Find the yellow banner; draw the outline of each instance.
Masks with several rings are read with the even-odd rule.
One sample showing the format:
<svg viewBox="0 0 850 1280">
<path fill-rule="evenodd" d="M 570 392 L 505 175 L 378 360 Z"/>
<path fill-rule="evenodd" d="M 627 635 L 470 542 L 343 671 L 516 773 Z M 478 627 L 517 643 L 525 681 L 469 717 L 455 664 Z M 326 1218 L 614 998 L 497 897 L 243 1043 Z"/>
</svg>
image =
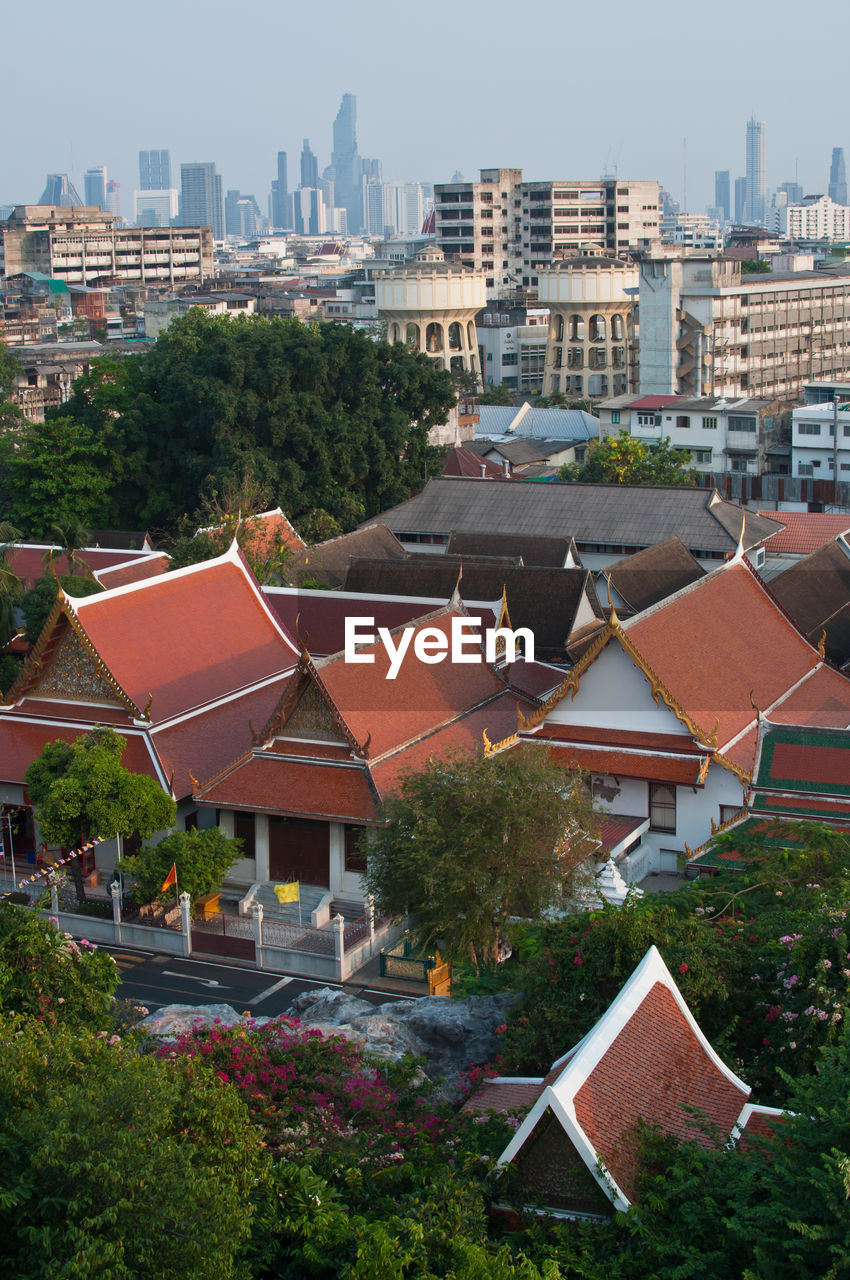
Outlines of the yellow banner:
<svg viewBox="0 0 850 1280">
<path fill-rule="evenodd" d="M 299 882 L 298 880 L 285 884 L 279 884 L 274 886 L 274 892 L 280 904 L 291 902 L 299 902 L 300 896 Z"/>
</svg>

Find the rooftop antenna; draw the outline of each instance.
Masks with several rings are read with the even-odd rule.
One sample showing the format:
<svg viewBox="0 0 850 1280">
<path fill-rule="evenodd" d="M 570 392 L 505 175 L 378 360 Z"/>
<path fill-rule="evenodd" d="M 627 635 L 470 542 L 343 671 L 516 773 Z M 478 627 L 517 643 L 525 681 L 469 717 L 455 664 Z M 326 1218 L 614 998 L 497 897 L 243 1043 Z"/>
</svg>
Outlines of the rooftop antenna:
<svg viewBox="0 0 850 1280">
<path fill-rule="evenodd" d="M 685 136 L 683 139 L 683 213 L 687 214 L 687 140 Z"/>
</svg>

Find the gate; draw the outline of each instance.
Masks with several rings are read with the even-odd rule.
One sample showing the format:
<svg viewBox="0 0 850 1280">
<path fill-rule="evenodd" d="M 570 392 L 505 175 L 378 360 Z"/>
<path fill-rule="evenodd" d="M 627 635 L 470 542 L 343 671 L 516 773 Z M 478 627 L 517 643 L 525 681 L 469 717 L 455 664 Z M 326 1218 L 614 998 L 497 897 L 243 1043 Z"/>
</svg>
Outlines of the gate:
<svg viewBox="0 0 850 1280">
<path fill-rule="evenodd" d="M 256 954 L 252 920 L 219 914 L 210 919 L 202 921 L 193 921 L 191 929 L 192 953 L 198 953 L 223 956 L 255 962 Z"/>
</svg>

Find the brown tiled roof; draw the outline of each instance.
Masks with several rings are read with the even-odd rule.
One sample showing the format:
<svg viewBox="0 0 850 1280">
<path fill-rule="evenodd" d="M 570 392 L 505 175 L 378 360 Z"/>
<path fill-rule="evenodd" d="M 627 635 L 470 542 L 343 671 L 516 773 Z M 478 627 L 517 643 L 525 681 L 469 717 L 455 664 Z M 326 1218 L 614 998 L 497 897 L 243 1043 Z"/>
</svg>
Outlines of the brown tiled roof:
<svg viewBox="0 0 850 1280">
<path fill-rule="evenodd" d="M 480 1114 L 494 1113 L 503 1114 L 527 1110 L 539 1097 L 544 1087 L 542 1079 L 538 1082 L 518 1081 L 510 1078 L 485 1080 L 479 1090 L 468 1099 L 462 1110 Z"/>
<path fill-rule="evenodd" d="M 39 756 L 46 745 L 58 739 L 71 744 L 92 729 L 92 725 L 57 724 L 46 721 L 25 719 L 17 710 L 5 709 L 0 714 L 0 779 L 6 783 L 22 785 L 26 769 Z M 144 734 L 130 733 L 125 725 L 120 729 L 127 742 L 122 758 L 122 765 L 133 772 L 156 777 L 157 772 Z"/>
<path fill-rule="evenodd" d="M 503 473 L 502 468 L 496 463 L 460 446 L 454 446 L 448 452 L 444 462 L 443 475 L 465 476 L 472 478 L 500 478 Z"/>
<path fill-rule="evenodd" d="M 560 568 L 564 566 L 570 547 L 571 539 L 567 537 L 554 537 L 491 533 L 480 533 L 468 531 L 453 531 L 450 537 L 446 554 L 461 556 L 519 556 L 525 566 Z"/>
<path fill-rule="evenodd" d="M 345 589 L 372 594 L 404 594 L 449 599 L 462 566 L 460 589 L 464 597 L 473 600 L 498 600 L 505 591 L 511 624 L 514 628 L 529 627 L 535 635 L 535 652 L 541 656 L 566 661 L 566 641 L 573 629 L 580 606 L 585 597 L 601 621 L 602 614 L 592 577 L 586 569 L 492 566 L 482 562 L 472 564 L 461 558 L 450 560 L 443 555 L 402 562 L 353 561 L 346 576 Z"/>
<path fill-rule="evenodd" d="M 293 816 L 306 816 L 342 822 L 373 823 L 377 820 L 377 798 L 364 765 L 342 765 L 301 758 L 286 758 L 264 751 L 255 751 L 252 755 L 224 776 L 202 788 L 198 795 L 208 805 Z M 281 744 L 281 754 L 287 749 Z"/>
<path fill-rule="evenodd" d="M 817 646 L 825 635 L 825 655 L 839 667 L 850 658 L 850 547 L 843 539 L 835 538 L 771 580 L 770 590 L 803 633 Z"/>
<path fill-rule="evenodd" d="M 283 575 L 288 585 L 301 586 L 305 580 L 314 581 L 334 588 L 342 586 L 350 560 L 355 557 L 371 557 L 383 560 L 404 560 L 407 553 L 385 523 L 378 523 L 303 549 L 295 553 L 284 567 Z"/>
<path fill-rule="evenodd" d="M 704 575 L 704 570 L 677 535 L 625 558 L 608 567 L 604 573 L 632 612 L 640 612 L 665 599 Z"/>
<path fill-rule="evenodd" d="M 168 572 L 171 558 L 166 553 L 143 557 L 112 567 L 94 570 L 94 575 L 98 582 L 107 590 L 130 583 L 140 581 Z"/>
</svg>

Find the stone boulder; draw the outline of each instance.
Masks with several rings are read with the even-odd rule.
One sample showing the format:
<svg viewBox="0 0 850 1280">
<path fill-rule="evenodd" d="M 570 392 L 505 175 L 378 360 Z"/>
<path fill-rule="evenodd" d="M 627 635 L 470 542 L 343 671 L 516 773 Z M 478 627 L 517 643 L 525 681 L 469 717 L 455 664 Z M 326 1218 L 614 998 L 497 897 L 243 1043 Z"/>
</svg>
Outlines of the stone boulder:
<svg viewBox="0 0 850 1280">
<path fill-rule="evenodd" d="M 339 990 L 327 988 L 307 992 L 295 998 L 286 1015 L 327 1035 L 341 1035 L 378 1060 L 397 1061 L 408 1055 L 421 1059 L 425 1074 L 448 1099 L 458 1094 L 460 1073 L 469 1067 L 493 1061 L 501 1049 L 501 1038 L 496 1028 L 504 1024 L 513 996 L 506 994 L 458 1000 L 435 997 L 389 1001 L 377 1006 Z M 194 1026 L 237 1025 L 244 1020 L 229 1004 L 196 1006 L 169 1005 L 149 1015 L 139 1025 L 162 1040 L 174 1040 Z M 264 1025 L 272 1019 L 257 1018 L 254 1025 Z"/>
</svg>

